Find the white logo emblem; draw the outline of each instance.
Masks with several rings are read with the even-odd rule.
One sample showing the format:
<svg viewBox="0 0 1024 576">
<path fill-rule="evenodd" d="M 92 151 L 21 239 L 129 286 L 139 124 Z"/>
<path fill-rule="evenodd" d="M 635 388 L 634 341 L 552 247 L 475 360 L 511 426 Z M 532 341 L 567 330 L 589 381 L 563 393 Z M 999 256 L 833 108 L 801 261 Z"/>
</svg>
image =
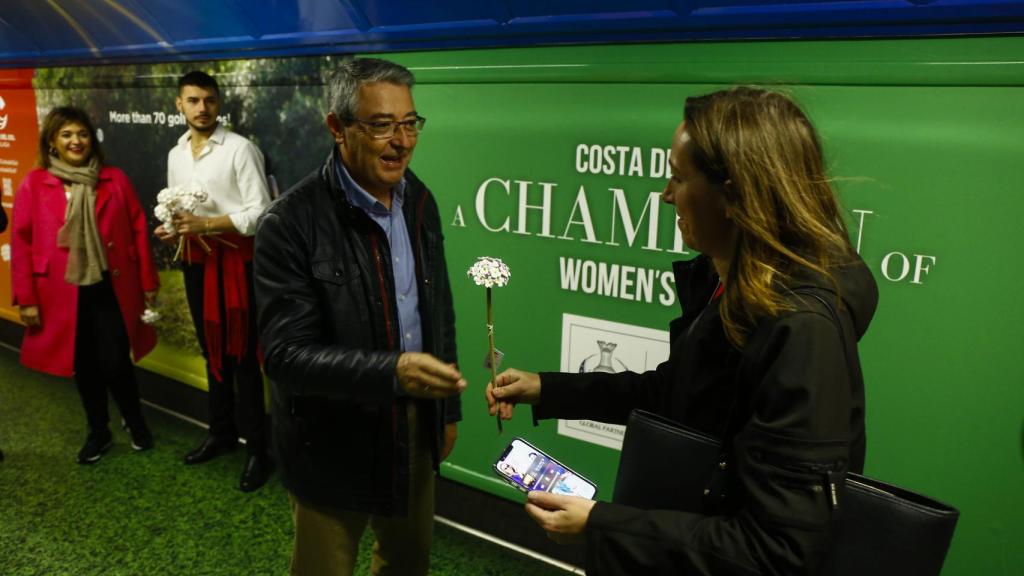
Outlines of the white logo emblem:
<svg viewBox="0 0 1024 576">
<path fill-rule="evenodd" d="M 8 122 L 8 114 L 4 114 L 0 116 L 0 130 L 6 129 Z M 2 96 L 0 96 L 0 113 L 6 108 L 6 104 Z"/>
<path fill-rule="evenodd" d="M 614 373 L 631 370 L 638 372 L 652 370 L 669 356 L 669 332 L 600 319 L 562 313 L 562 324 L 561 371 L 596 372 Z M 615 449 L 620 449 L 625 427 L 587 420 L 559 420 L 558 434 Z"/>
</svg>

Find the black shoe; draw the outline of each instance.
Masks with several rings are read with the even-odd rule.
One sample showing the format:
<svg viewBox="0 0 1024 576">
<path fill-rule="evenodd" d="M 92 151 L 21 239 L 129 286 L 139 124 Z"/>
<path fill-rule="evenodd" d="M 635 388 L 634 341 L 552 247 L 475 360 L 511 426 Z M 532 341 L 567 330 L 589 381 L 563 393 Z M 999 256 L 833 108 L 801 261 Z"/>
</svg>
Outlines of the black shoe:
<svg viewBox="0 0 1024 576">
<path fill-rule="evenodd" d="M 134 429 L 127 424 L 126 420 L 122 417 L 121 422 L 122 429 L 130 434 L 132 438 L 132 448 L 137 451 L 145 451 L 153 448 L 154 444 L 153 438 L 151 433 L 144 421 L 141 421 L 140 425 Z"/>
<path fill-rule="evenodd" d="M 136 451 L 145 451 L 153 448 L 154 442 L 152 433 L 144 423 L 139 426 L 130 428 L 129 430 L 132 440 L 131 444 L 133 449 Z"/>
<path fill-rule="evenodd" d="M 4 455 L 1 449 L 0 452 L 0 461 L 1 463 L 4 459 Z"/>
<path fill-rule="evenodd" d="M 109 430 L 105 429 L 101 431 L 91 431 L 83 447 L 78 454 L 77 461 L 80 464 L 91 464 L 97 462 L 102 456 L 112 445 L 112 436 Z"/>
<path fill-rule="evenodd" d="M 228 438 L 212 436 L 208 436 L 201 445 L 185 455 L 184 462 L 189 465 L 203 463 L 237 448 L 238 442 L 236 438 Z"/>
<path fill-rule="evenodd" d="M 247 460 L 245 467 L 242 474 L 239 487 L 242 492 L 251 492 L 256 490 L 263 486 L 267 481 L 273 468 L 272 462 L 266 455 L 250 455 Z"/>
</svg>

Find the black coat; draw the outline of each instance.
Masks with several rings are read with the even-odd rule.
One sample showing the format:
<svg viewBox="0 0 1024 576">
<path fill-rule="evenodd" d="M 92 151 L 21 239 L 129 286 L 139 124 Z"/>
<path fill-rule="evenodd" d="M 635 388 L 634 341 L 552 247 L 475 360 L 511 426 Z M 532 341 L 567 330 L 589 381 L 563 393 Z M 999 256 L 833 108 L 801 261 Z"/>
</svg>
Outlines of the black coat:
<svg viewBox="0 0 1024 576">
<path fill-rule="evenodd" d="M 716 300 L 710 299 L 718 282 L 709 259 L 703 257 L 676 265 L 676 282 L 685 313 L 671 323 L 671 357 L 655 370 L 641 374 L 542 374 L 541 403 L 533 409 L 535 418 L 584 418 L 623 424 L 634 407 L 654 412 L 726 440 L 732 458 L 727 500 L 710 515 L 671 511 L 648 511 L 600 502 L 593 507 L 586 530 L 588 574 L 773 575 L 813 574 L 829 541 L 828 531 L 833 513 L 831 484 L 835 483 L 842 498 L 842 480 L 847 471 L 862 472 L 865 450 L 863 381 L 855 344 L 866 330 L 877 304 L 877 285 L 861 259 L 836 271 L 839 289 L 837 310 L 844 328 L 847 350 L 830 313 L 820 301 L 799 293 L 808 289 L 834 303 L 838 297 L 831 283 L 809 274 L 790 282 L 788 300 L 796 309 L 759 322 L 741 351 L 726 340 Z"/>
<path fill-rule="evenodd" d="M 277 199 L 260 218 L 255 239 L 254 279 L 265 372 L 272 381 L 273 448 L 287 489 L 308 504 L 386 515 L 405 515 L 408 490 L 408 448 L 405 403 L 413 401 L 397 389 L 396 366 L 400 354 L 398 316 L 388 239 L 379 226 L 360 209 L 350 205 L 334 169 L 335 151 L 324 166 Z M 415 258 L 424 351 L 446 362 L 456 363 L 455 324 L 437 204 L 425 185 L 409 170 L 403 210 Z M 422 420 L 432 422 L 436 440 L 432 445 L 436 468 L 443 439 L 443 425 L 461 420 L 459 397 L 435 401 L 418 400 Z"/>
</svg>

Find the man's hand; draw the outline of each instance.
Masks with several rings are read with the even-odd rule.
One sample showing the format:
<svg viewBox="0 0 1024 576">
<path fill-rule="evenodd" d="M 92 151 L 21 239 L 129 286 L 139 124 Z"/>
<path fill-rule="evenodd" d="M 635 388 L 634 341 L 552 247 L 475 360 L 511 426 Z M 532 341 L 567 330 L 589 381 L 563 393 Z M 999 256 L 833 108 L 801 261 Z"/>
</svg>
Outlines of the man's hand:
<svg viewBox="0 0 1024 576">
<path fill-rule="evenodd" d="M 210 231 L 209 226 L 206 221 L 207 219 L 185 212 L 176 212 L 172 218 L 172 225 L 178 234 L 186 234 L 199 235 L 204 234 Z"/>
<path fill-rule="evenodd" d="M 444 433 L 444 444 L 442 450 L 441 459 L 442 461 L 447 459 L 454 447 L 458 435 L 456 423 L 445 424 Z"/>
<path fill-rule="evenodd" d="M 37 328 L 41 326 L 41 320 L 38 306 L 32 305 L 34 306 L 19 306 L 19 313 L 21 321 L 29 328 Z"/>
<path fill-rule="evenodd" d="M 596 502 L 581 497 L 560 495 L 537 491 L 530 491 L 528 495 L 527 502 L 525 506 L 527 512 L 549 536 L 554 541 L 561 544 L 565 544 L 582 541 L 584 532 L 590 513 Z"/>
<path fill-rule="evenodd" d="M 435 399 L 461 394 L 467 385 L 461 374 L 453 365 L 445 364 L 435 357 L 429 354 L 417 352 L 404 352 L 399 358 L 396 370 L 398 383 L 402 390 L 412 397 Z"/>
<path fill-rule="evenodd" d="M 497 376 L 495 382 L 489 382 L 485 390 L 489 413 L 492 417 L 500 407 L 501 419 L 510 421 L 516 403 L 536 404 L 540 399 L 541 380 L 537 373 L 526 372 L 515 369 L 508 369 Z"/>
<path fill-rule="evenodd" d="M 154 234 L 157 238 L 157 239 L 166 244 L 172 245 L 177 242 L 177 235 L 172 228 L 169 230 L 162 224 L 154 230 Z"/>
</svg>

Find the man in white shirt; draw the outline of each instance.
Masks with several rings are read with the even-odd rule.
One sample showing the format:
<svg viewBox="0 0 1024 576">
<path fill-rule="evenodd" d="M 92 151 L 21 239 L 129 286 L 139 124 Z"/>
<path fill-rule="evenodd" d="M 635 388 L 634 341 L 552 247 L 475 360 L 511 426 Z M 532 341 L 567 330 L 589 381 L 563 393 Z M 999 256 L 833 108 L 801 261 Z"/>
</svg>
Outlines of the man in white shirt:
<svg viewBox="0 0 1024 576">
<path fill-rule="evenodd" d="M 219 125 L 220 90 L 215 78 L 195 70 L 180 77 L 176 105 L 190 127 L 168 154 L 168 188 L 198 184 L 209 196 L 192 214 L 180 212 L 174 216 L 171 231 L 160 225 L 154 233 L 164 242 L 177 243 L 181 234 L 187 245 L 181 250 L 186 293 L 198 340 L 207 363 L 210 423 L 208 438 L 184 457 L 186 464 L 199 464 L 237 448 L 239 433 L 246 438 L 248 456 L 239 487 L 248 493 L 264 485 L 271 470 L 264 413 L 263 381 L 257 357 L 257 339 L 252 277 L 252 240 L 258 217 L 270 202 L 261 151 L 251 142 Z M 235 415 L 236 391 L 238 410 Z"/>
</svg>

